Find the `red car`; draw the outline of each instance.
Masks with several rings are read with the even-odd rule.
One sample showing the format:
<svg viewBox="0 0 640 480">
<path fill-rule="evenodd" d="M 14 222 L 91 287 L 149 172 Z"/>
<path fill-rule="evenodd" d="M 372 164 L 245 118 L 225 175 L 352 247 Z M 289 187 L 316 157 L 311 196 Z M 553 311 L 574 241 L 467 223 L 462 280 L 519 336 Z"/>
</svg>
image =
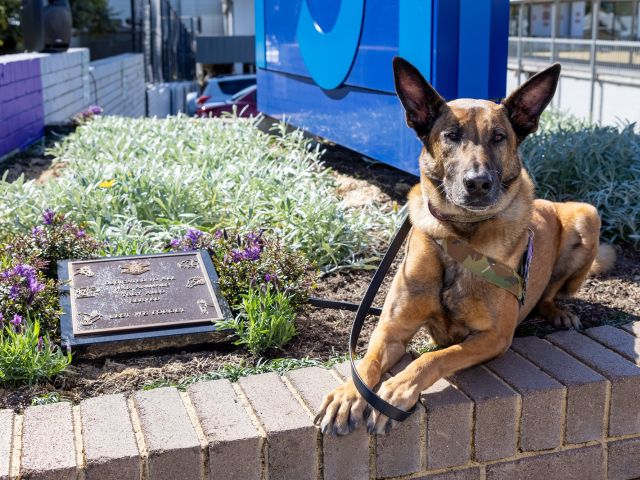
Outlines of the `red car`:
<svg viewBox="0 0 640 480">
<path fill-rule="evenodd" d="M 197 109 L 196 115 L 199 117 L 218 117 L 224 112 L 232 112 L 235 106 L 238 116 L 243 117 L 258 116 L 257 103 L 257 86 L 253 85 L 240 91 L 234 95 L 228 100 L 224 102 L 218 102 L 206 103 Z"/>
</svg>

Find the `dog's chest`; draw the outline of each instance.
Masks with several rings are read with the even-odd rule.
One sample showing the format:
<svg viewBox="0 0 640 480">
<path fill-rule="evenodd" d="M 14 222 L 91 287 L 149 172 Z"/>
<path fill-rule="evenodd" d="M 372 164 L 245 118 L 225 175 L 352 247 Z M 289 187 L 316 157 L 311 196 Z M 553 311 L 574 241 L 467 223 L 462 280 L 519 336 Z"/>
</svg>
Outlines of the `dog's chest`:
<svg viewBox="0 0 640 480">
<path fill-rule="evenodd" d="M 471 298 L 476 297 L 483 287 L 482 283 L 482 279 L 476 276 L 458 262 L 443 254 L 442 259 L 444 268 L 443 273 L 443 280 L 440 294 L 440 298 L 443 309 L 447 312 L 451 319 L 459 323 L 468 324 L 468 319 L 465 318 L 466 306 Z"/>
</svg>

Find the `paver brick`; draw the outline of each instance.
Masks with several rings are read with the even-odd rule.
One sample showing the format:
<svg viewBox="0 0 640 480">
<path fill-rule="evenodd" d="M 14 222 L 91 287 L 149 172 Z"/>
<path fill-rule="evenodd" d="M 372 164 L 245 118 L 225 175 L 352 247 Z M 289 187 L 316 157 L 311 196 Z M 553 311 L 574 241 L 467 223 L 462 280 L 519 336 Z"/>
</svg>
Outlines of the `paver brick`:
<svg viewBox="0 0 640 480">
<path fill-rule="evenodd" d="M 20 478 L 44 480 L 70 480 L 78 477 L 72 409 L 70 403 L 64 402 L 45 406 L 29 407 L 25 410 L 23 422 L 22 449 L 20 472 Z"/>
<path fill-rule="evenodd" d="M 466 469 L 452 471 L 448 471 L 440 473 L 428 474 L 417 478 L 414 480 L 480 480 L 481 476 L 481 472 L 479 467 L 474 467 Z"/>
<path fill-rule="evenodd" d="M 615 351 L 637 365 L 640 365 L 640 338 L 636 337 L 632 334 L 621 329 L 608 325 L 592 328 L 583 331 L 585 334 L 602 344 Z"/>
<path fill-rule="evenodd" d="M 238 383 L 247 397 L 267 434 L 269 480 L 284 479 L 316 479 L 316 447 L 317 430 L 308 414 L 275 372 L 241 378 Z"/>
<path fill-rule="evenodd" d="M 82 401 L 80 405 L 82 428 L 82 436 L 86 462 L 85 475 L 86 480 L 121 480 L 130 479 L 134 480 L 140 478 L 140 457 L 126 401 L 123 395 L 107 395 L 89 399 Z"/>
<path fill-rule="evenodd" d="M 413 415 L 403 422 L 395 425 L 389 434 L 375 436 L 376 468 L 376 477 L 380 478 L 410 474 L 420 471 L 422 462 L 421 441 L 422 428 L 421 423 L 424 413 L 424 407 L 419 403 Z M 413 360 L 410 354 L 405 354 L 394 367 L 389 370 L 391 374 L 401 371 Z M 336 371 L 345 378 L 351 378 L 350 362 L 344 362 L 336 367 Z M 384 378 L 389 378 L 390 374 L 386 374 Z"/>
<path fill-rule="evenodd" d="M 603 448 L 599 445 L 581 448 L 523 458 L 513 461 L 493 464 L 486 467 L 486 480 L 530 480 L 551 479 L 574 480 L 602 480 L 605 476 L 603 465 Z"/>
<path fill-rule="evenodd" d="M 10 465 L 13 430 L 14 415 L 12 410 L 0 410 L 0 480 L 8 480 L 10 472 Z"/>
<path fill-rule="evenodd" d="M 522 396 L 522 407 L 520 421 L 520 431 L 519 446 L 522 451 L 538 451 L 558 447 L 561 443 L 561 437 L 566 389 L 559 383 L 528 361 L 509 349 L 505 354 L 485 364 L 490 369 Z"/>
<path fill-rule="evenodd" d="M 449 379 L 475 402 L 475 426 L 474 433 L 475 455 L 476 460 L 481 461 L 493 460 L 513 456 L 516 452 L 516 433 L 518 394 L 488 371 L 484 366 L 476 366 L 457 373 Z"/>
<path fill-rule="evenodd" d="M 609 382 L 605 378 L 570 355 L 544 340 L 534 337 L 522 337 L 513 339 L 511 348 L 526 358 L 567 387 L 567 399 L 565 439 L 567 443 L 580 443 L 600 439 L 604 437 L 606 395 Z"/>
<path fill-rule="evenodd" d="M 640 396 L 640 368 L 619 355 L 586 336 L 573 331 L 563 331 L 554 333 L 545 337 L 552 342 L 570 353 L 606 377 L 611 383 L 611 392 L 609 422 L 609 435 L 613 436 L 640 433 L 640 411 L 637 400 Z"/>
<path fill-rule="evenodd" d="M 640 336 L 640 321 L 635 321 L 624 325 L 621 328 L 630 333 L 631 333 L 636 336 Z"/>
<path fill-rule="evenodd" d="M 198 418 L 208 442 L 209 454 L 210 478 L 222 478 L 230 480 L 259 480 L 261 475 L 261 451 L 262 441 L 258 432 L 228 379 L 197 383 L 189 388 L 188 392 L 197 414 Z"/>
<path fill-rule="evenodd" d="M 139 416 L 143 435 L 148 451 L 149 480 L 172 480 L 178 478 L 185 480 L 199 480 L 203 463 L 199 439 L 177 389 L 169 387 L 137 392 L 134 396 L 134 400 Z"/>
<path fill-rule="evenodd" d="M 431 469 L 444 468 L 466 464 L 470 459 L 473 422 L 473 402 L 464 394 L 444 379 L 440 379 L 421 394 L 421 401 L 426 409 L 426 459 L 427 467 Z"/>
<path fill-rule="evenodd" d="M 360 428 L 346 436 L 334 436 L 329 433 L 323 436 L 323 456 L 324 478 L 328 480 L 340 478 L 359 479 L 369 479 L 369 438 L 363 424 Z M 324 396 L 341 384 L 328 370 L 317 367 L 312 367 L 288 372 L 286 376 L 309 407 L 314 416 L 318 414 Z"/>
<path fill-rule="evenodd" d="M 636 479 L 640 478 L 640 438 L 614 441 L 608 443 L 608 467 L 607 472 L 608 476 L 608 480 L 623 480 Z"/>
</svg>

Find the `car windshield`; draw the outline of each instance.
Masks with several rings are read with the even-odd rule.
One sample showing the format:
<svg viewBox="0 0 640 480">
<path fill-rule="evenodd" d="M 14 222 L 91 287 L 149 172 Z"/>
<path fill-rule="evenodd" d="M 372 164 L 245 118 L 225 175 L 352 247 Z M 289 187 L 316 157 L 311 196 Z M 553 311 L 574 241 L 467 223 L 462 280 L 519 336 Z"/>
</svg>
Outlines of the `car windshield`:
<svg viewBox="0 0 640 480">
<path fill-rule="evenodd" d="M 236 102 L 238 100 L 242 98 L 254 90 L 256 89 L 255 85 L 246 88 L 240 91 L 231 97 L 228 101 L 230 103 Z"/>
</svg>

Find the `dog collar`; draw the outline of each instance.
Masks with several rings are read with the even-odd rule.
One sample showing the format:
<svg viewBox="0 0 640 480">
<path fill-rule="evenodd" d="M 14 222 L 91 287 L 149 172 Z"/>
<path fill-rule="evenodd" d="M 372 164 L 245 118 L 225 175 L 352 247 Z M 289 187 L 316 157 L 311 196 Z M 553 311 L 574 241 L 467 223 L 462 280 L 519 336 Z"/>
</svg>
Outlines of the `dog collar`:
<svg viewBox="0 0 640 480">
<path fill-rule="evenodd" d="M 427 202 L 429 211 L 434 217 L 440 221 L 445 222 L 475 223 L 491 219 L 491 218 L 495 217 L 495 214 L 483 215 L 472 217 L 465 217 L 461 215 L 454 215 L 445 213 L 441 211 L 432 205 L 430 201 Z"/>
<path fill-rule="evenodd" d="M 514 295 L 522 306 L 525 301 L 530 264 L 533 254 L 533 231 L 528 228 L 528 243 L 517 271 L 503 263 L 496 260 L 477 251 L 464 240 L 453 237 L 448 237 L 441 239 L 435 239 L 436 244 L 451 258 L 476 275 L 490 283 L 508 291 Z"/>
</svg>

